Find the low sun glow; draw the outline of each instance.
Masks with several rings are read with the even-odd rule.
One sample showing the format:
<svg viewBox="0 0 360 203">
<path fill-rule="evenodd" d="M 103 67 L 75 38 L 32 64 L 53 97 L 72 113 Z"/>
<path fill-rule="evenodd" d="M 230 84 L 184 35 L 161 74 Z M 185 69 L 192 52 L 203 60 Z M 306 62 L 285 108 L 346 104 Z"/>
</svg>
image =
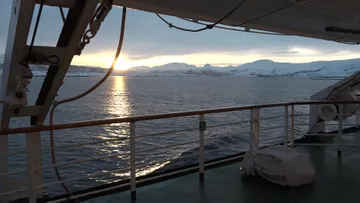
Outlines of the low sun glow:
<svg viewBox="0 0 360 203">
<path fill-rule="evenodd" d="M 121 71 L 127 70 L 127 69 L 131 68 L 131 65 L 129 61 L 127 61 L 125 57 L 120 56 L 120 58 L 119 56 L 115 64 L 115 69 Z"/>
</svg>

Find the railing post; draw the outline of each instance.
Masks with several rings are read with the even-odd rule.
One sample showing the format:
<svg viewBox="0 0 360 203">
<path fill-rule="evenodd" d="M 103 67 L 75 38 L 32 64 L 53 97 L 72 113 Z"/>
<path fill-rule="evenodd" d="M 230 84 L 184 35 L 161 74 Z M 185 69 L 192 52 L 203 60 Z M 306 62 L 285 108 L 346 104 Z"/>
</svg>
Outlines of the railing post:
<svg viewBox="0 0 360 203">
<path fill-rule="evenodd" d="M 284 146 L 287 146 L 288 142 L 288 105 L 285 105 L 285 109 L 284 122 Z"/>
<path fill-rule="evenodd" d="M 338 147 L 337 156 L 340 157 L 341 157 L 342 153 L 342 143 L 343 127 L 343 108 L 344 108 L 343 104 L 341 104 L 339 105 L 338 122 Z"/>
<path fill-rule="evenodd" d="M 260 121 L 259 117 L 260 117 L 259 109 L 257 108 L 251 110 L 251 127 L 250 144 L 250 149 L 251 149 L 255 147 L 255 149 L 259 149 L 259 137 L 260 125 Z"/>
<path fill-rule="evenodd" d="M 7 173 L 8 171 L 8 157 L 7 155 L 9 150 L 8 149 L 8 135 L 0 135 L 0 173 Z M 9 188 L 7 183 L 9 182 L 8 180 L 9 178 L 5 176 L 2 176 L 0 179 L 0 193 L 7 192 L 8 192 L 8 188 Z"/>
<path fill-rule="evenodd" d="M 136 145 L 135 147 L 136 141 L 135 137 L 136 135 L 136 129 L 135 122 L 130 122 L 130 170 L 131 188 L 131 198 L 132 200 L 136 200 L 136 160 Z"/>
<path fill-rule="evenodd" d="M 254 140 L 253 139 L 253 121 L 254 113 L 252 108 L 250 111 L 250 124 L 249 122 L 250 128 L 250 133 L 249 150 L 250 150 L 254 147 L 253 144 Z"/>
<path fill-rule="evenodd" d="M 42 166 L 41 136 L 40 132 L 35 132 L 33 133 L 28 133 L 26 136 L 27 161 L 28 177 L 28 192 L 29 202 L 36 202 L 38 198 L 42 198 L 42 188 L 40 187 L 35 187 L 42 184 L 42 171 L 41 169 L 37 170 L 34 169 Z"/>
<path fill-rule="evenodd" d="M 293 147 L 294 147 L 294 115 L 295 117 L 294 110 L 294 105 L 291 105 L 291 113 L 290 126 L 291 130 L 290 137 L 290 146 Z"/>
<path fill-rule="evenodd" d="M 199 117 L 199 177 L 202 182 L 204 179 L 204 136 L 206 128 L 206 125 L 205 118 L 204 114 L 200 114 Z"/>
</svg>

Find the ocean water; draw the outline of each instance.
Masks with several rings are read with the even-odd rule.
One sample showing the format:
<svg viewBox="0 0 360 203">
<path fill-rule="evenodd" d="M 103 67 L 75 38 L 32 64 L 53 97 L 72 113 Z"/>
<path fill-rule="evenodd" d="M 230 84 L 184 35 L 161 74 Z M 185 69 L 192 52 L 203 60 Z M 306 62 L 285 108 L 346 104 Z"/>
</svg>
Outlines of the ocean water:
<svg viewBox="0 0 360 203">
<path fill-rule="evenodd" d="M 335 80 L 322 80 L 287 78 L 254 78 L 232 77 L 131 77 L 113 76 L 98 89 L 86 97 L 72 103 L 61 105 L 56 109 L 54 122 L 59 123 L 77 121 L 164 113 L 255 104 L 272 103 L 305 100 L 310 100 L 310 95 L 336 82 Z M 95 142 L 120 138 L 125 139 L 110 142 L 56 150 L 57 159 L 58 163 L 97 158 L 96 160 L 58 167 L 63 179 L 84 178 L 79 180 L 67 182 L 68 187 L 73 191 L 85 189 L 90 187 L 123 179 L 129 176 L 129 171 L 118 171 L 129 167 L 129 143 L 127 139 L 129 135 L 129 123 L 123 123 L 110 125 L 55 131 L 55 141 L 57 146 L 88 142 Z M 139 176 L 151 173 L 156 170 L 162 170 L 197 162 L 198 156 L 198 130 L 198 116 L 146 121 L 136 123 L 137 138 L 136 143 L 136 156 L 137 172 Z M 243 151 L 248 148 L 249 134 L 249 122 L 214 127 L 220 124 L 236 123 L 249 120 L 249 110 L 236 112 L 205 115 L 208 128 L 205 133 L 205 156 L 207 160 Z M 267 119 L 266 117 L 271 117 L 283 115 L 284 107 L 261 110 L 261 144 L 282 141 L 284 118 L 280 117 Z M 58 100 L 76 95 L 90 87 L 101 77 L 67 77 L 59 92 Z M 25 150 L 25 137 L 21 135 L 9 135 L 10 151 Z M 29 88 L 29 103 L 34 104 L 44 78 L 34 78 Z M 50 151 L 45 149 L 50 146 L 48 132 L 42 132 L 43 166 L 51 165 Z M 11 170 L 15 170 L 26 167 L 26 155 L 14 155 L 9 158 Z M 296 136 L 301 136 L 307 129 L 308 116 L 300 116 L 295 119 L 296 127 Z M 44 183 L 55 182 L 56 178 L 53 168 L 49 167 L 43 170 Z M 60 185 L 51 185 L 44 189 L 50 195 L 57 195 L 65 193 Z M 12 119 L 10 127 L 27 126 L 31 125 L 29 119 Z M 155 133 L 180 130 L 193 129 L 186 132 L 178 132 L 156 136 L 145 136 Z M 300 106 L 295 109 L 296 113 L 309 114 L 309 106 Z M 101 174 L 101 176 L 89 177 L 92 173 Z M 278 125 L 278 128 L 267 129 Z M 27 174 L 15 175 L 21 177 Z"/>
</svg>

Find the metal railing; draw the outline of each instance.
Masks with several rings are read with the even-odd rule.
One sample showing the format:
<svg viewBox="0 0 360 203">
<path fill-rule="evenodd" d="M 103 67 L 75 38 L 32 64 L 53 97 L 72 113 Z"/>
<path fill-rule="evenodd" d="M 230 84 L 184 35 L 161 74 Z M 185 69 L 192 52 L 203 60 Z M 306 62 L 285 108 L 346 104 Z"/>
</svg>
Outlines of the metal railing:
<svg viewBox="0 0 360 203">
<path fill-rule="evenodd" d="M 299 145 L 336 146 L 339 153 L 344 146 L 359 146 L 353 143 L 347 144 L 342 143 L 343 131 L 343 110 L 344 105 L 353 104 L 359 104 L 359 102 L 329 102 L 321 101 L 317 102 L 311 101 L 309 102 L 296 102 L 256 105 L 214 109 L 153 115 L 87 121 L 30 127 L 7 129 L 0 130 L 0 136 L 6 136 L 12 134 L 26 133 L 26 137 L 34 135 L 32 133 L 51 130 L 49 129 L 57 130 L 106 125 L 117 123 L 127 123 L 129 126 L 129 132 L 127 136 L 118 138 L 96 141 L 85 141 L 77 143 L 58 145 L 51 147 L 44 147 L 39 151 L 43 154 L 49 153 L 49 150 L 66 150 L 72 148 L 82 147 L 88 145 L 90 146 L 107 143 L 113 143 L 121 141 L 127 143 L 128 151 L 81 159 L 39 166 L 34 166 L 31 162 L 31 158 L 27 158 L 27 168 L 18 169 L 4 173 L 0 173 L 0 180 L 5 180 L 7 177 L 22 173 L 27 174 L 26 184 L 22 184 L 23 188 L 0 190 L 0 200 L 11 195 L 15 195 L 20 192 L 27 192 L 27 197 L 31 200 L 35 200 L 37 195 L 36 191 L 47 187 L 56 185 L 60 188 L 62 183 L 66 183 L 109 175 L 110 174 L 119 173 L 124 174 L 129 181 L 109 187 L 81 194 L 75 195 L 70 198 L 78 198 L 103 192 L 126 186 L 130 186 L 131 193 L 134 199 L 135 196 L 137 184 L 183 172 L 197 169 L 202 180 L 205 172 L 205 167 L 211 165 L 238 159 L 241 155 L 218 160 L 215 162 L 205 162 L 210 159 L 205 154 L 222 150 L 235 150 L 239 148 L 238 144 L 215 149 L 207 150 L 206 147 L 210 142 L 216 142 L 216 139 L 225 137 L 227 136 L 209 137 L 206 133 L 217 128 L 244 126 L 249 129 L 242 131 L 243 137 L 247 139 L 250 148 L 253 147 L 259 148 L 265 141 L 270 141 L 275 140 L 274 144 L 282 143 L 291 147 Z M 306 134 L 306 127 L 302 127 L 303 131 L 299 134 L 297 134 L 295 127 L 301 127 L 309 123 L 295 123 L 296 116 L 312 116 L 312 115 L 295 111 L 297 106 L 325 104 L 338 104 L 339 108 L 337 126 L 338 133 L 329 134 L 325 134 L 327 136 L 335 136 L 339 139 L 337 143 L 295 143 L 296 138 Z M 138 179 L 141 174 L 139 170 L 148 164 L 139 164 L 137 161 L 137 155 L 146 152 L 152 152 L 181 146 L 190 145 L 197 146 L 197 154 L 191 154 L 187 156 L 197 156 L 197 164 L 187 168 L 146 178 Z M 36 173 L 56 167 L 72 166 L 80 163 L 91 162 L 115 157 L 120 157 L 124 160 L 128 160 L 128 165 L 117 169 L 103 171 L 99 170 L 71 178 L 49 182 L 43 181 L 38 185 Z M 194 128 L 186 128 L 179 130 L 171 130 L 153 133 L 141 134 L 137 132 L 136 124 L 144 121 L 177 118 L 192 117 L 197 116 L 198 127 Z M 193 136 L 194 140 L 172 143 L 168 145 L 159 146 L 143 149 L 137 149 L 140 140 L 159 136 L 162 137 L 174 134 L 189 132 L 193 133 L 194 131 L 198 131 L 198 135 Z M 243 119 L 239 121 L 233 121 L 217 124 L 207 125 L 207 116 L 211 116 L 211 114 L 230 113 L 231 112 L 243 113 L 247 112 L 249 117 L 242 115 Z M 28 144 L 26 150 L 22 150 L 1 154 L 0 156 L 15 156 L 23 154 L 32 157 L 31 153 L 36 153 Z M 260 117 L 262 109 L 275 109 L 282 114 L 278 115 L 271 115 Z M 162 167 L 173 160 L 163 160 L 152 164 Z M 282 136 L 261 136 L 261 132 L 279 134 Z M 69 198 L 61 198 L 52 202 L 61 202 Z M 355 122 L 350 125 L 354 126 L 358 126 L 358 118 L 357 116 Z M 310 136 L 319 136 L 324 134 L 311 134 Z M 237 129 L 235 134 L 238 135 L 241 130 Z M 262 127 L 261 122 L 268 123 Z"/>
</svg>

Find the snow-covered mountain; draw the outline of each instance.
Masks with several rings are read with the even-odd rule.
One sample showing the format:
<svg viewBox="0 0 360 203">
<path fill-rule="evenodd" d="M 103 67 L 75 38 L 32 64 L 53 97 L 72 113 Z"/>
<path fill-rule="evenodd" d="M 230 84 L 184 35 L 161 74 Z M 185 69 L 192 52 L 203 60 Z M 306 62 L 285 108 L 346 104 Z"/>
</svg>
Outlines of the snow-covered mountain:
<svg viewBox="0 0 360 203">
<path fill-rule="evenodd" d="M 267 76 L 277 76 L 300 77 L 345 77 L 355 72 L 360 71 L 360 59 L 353 59 L 349 60 L 327 61 L 322 61 L 307 63 L 279 63 L 268 60 L 263 60 L 257 61 L 250 63 L 244 64 L 240 66 L 232 68 L 232 72 L 238 75 L 242 75 Z"/>
<path fill-rule="evenodd" d="M 324 78 L 345 77 L 350 75 L 355 72 L 360 71 L 360 59 L 353 59 L 349 60 L 325 61 L 320 61 L 308 63 L 281 63 L 268 60 L 261 60 L 236 66 L 231 66 L 223 67 L 213 66 L 209 64 L 199 67 L 182 63 L 173 63 L 146 69 L 143 66 L 141 72 L 135 68 L 133 71 L 141 75 L 149 75 L 149 74 L 161 76 L 162 75 L 209 75 L 216 76 L 227 75 L 261 77 L 270 77 L 274 76 L 281 77 L 319 77 Z"/>
<path fill-rule="evenodd" d="M 205 75 L 210 76 L 222 76 L 226 75 L 231 76 L 262 77 L 301 77 L 324 78 L 340 78 L 348 76 L 355 72 L 360 71 L 360 59 L 357 59 L 330 61 L 320 61 L 308 63 L 281 63 L 268 60 L 261 60 L 236 66 L 219 67 L 208 64 L 200 67 L 183 63 L 171 63 L 159 66 L 149 67 L 145 66 L 133 67 L 129 70 L 120 72 L 118 71 L 113 74 L 117 75 L 148 76 L 201 76 Z M 103 68 L 79 66 L 71 66 L 66 76 L 91 76 L 102 75 L 108 70 Z M 47 67 L 39 66 L 33 66 L 32 69 L 35 76 L 46 76 Z"/>
</svg>

